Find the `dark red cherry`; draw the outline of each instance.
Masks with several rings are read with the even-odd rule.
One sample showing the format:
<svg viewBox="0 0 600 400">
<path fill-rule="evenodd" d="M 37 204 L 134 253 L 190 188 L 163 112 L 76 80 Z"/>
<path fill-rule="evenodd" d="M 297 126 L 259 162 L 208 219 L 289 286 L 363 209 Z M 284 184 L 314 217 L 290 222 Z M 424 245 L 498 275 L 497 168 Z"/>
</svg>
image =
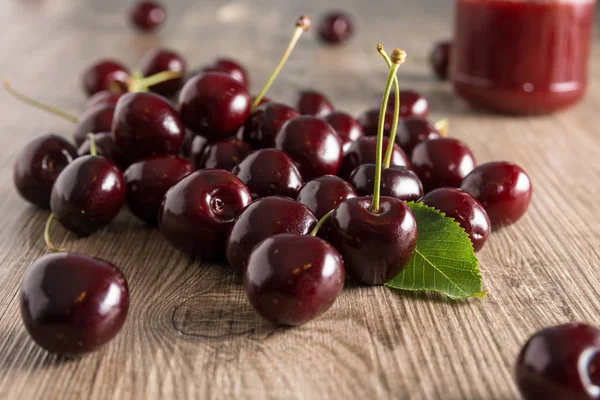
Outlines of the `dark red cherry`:
<svg viewBox="0 0 600 400">
<path fill-rule="evenodd" d="M 301 115 L 307 115 L 322 118 L 333 112 L 334 108 L 329 99 L 323 94 L 319 92 L 311 90 L 303 90 L 298 93 L 294 105 L 295 103 L 296 108 Z"/>
<path fill-rule="evenodd" d="M 359 117 L 358 121 L 362 128 L 365 136 L 377 136 L 379 116 L 380 112 L 379 108 L 367 110 Z M 393 120 L 393 113 L 388 111 L 386 114 L 384 122 L 384 136 L 389 137 L 391 131 Z"/>
<path fill-rule="evenodd" d="M 355 197 L 342 202 L 335 210 L 331 217 L 331 224 L 328 236 L 329 240 L 341 254 L 345 262 L 346 273 L 358 282 L 373 285 L 381 285 L 393 278 L 404 269 L 411 258 L 416 247 L 417 233 L 416 221 L 409 207 L 401 200 L 389 197 L 380 197 L 380 210 L 377 214 L 369 211 L 373 197 Z"/>
<path fill-rule="evenodd" d="M 203 67 L 200 72 L 204 73 L 213 72 L 219 72 L 227 74 L 242 84 L 245 88 L 249 88 L 249 79 L 247 71 L 242 65 L 235 61 L 231 59 L 221 58 L 216 60 L 213 64 Z"/>
<path fill-rule="evenodd" d="M 206 73 L 192 78 L 185 84 L 179 96 L 179 101 L 181 105 L 181 116 L 186 126 L 194 131 L 210 140 L 216 140 L 233 136 L 244 123 L 250 114 L 251 98 L 244 86 L 239 82 L 224 73 Z"/>
<path fill-rule="evenodd" d="M 164 197 L 167 191 L 186 176 L 190 174 L 195 170 L 191 162 L 176 155 L 157 155 L 137 162 L 129 166 L 125 172 L 124 177 L 126 185 L 126 200 L 130 210 L 137 217 L 149 225 L 154 226 L 158 225 L 158 213 Z"/>
<path fill-rule="evenodd" d="M 276 324 L 295 326 L 306 323 L 320 316 L 330 308 L 344 287 L 344 263 L 338 251 L 327 242 L 317 237 L 286 234 L 278 234 L 261 241 L 251 253 L 243 273 L 243 282 L 245 291 L 252 306 L 265 319 Z"/>
<path fill-rule="evenodd" d="M 464 178 L 475 168 L 476 162 L 473 154 L 469 148 L 459 140 L 452 138 L 439 138 L 426 141 L 421 143 L 414 148 L 411 160 L 411 168 L 419 177 L 426 193 L 435 189 L 443 187 L 459 187 Z"/>
<path fill-rule="evenodd" d="M 132 8 L 129 17 L 132 24 L 141 31 L 153 31 L 165 22 L 166 16 L 166 10 L 161 4 L 153 1 L 140 1 Z"/>
<path fill-rule="evenodd" d="M 417 117 L 410 117 L 399 121 L 396 138 L 396 142 L 410 158 L 414 149 L 417 145 L 425 141 L 438 138 L 441 136 L 437 129 L 425 119 Z"/>
<path fill-rule="evenodd" d="M 145 54 L 138 64 L 138 68 L 141 72 L 143 76 L 147 77 L 153 75 L 166 71 L 173 72 L 180 72 L 182 77 L 172 79 L 150 86 L 149 90 L 166 97 L 174 96 L 181 88 L 183 84 L 183 76 L 186 71 L 186 62 L 180 54 L 172 50 L 161 48 L 156 48 Z"/>
<path fill-rule="evenodd" d="M 22 320 L 32 339 L 40 346 L 49 352 L 62 355 L 76 355 L 94 351 L 107 343 L 115 337 L 124 325 L 129 310 L 129 292 L 126 278 L 118 268 L 106 261 L 80 254 L 70 253 L 51 253 L 41 257 L 26 270 L 21 288 L 20 303 Z"/>
<path fill-rule="evenodd" d="M 219 259 L 223 256 L 227 235 L 236 218 L 251 201 L 250 193 L 244 183 L 228 171 L 220 170 L 199 170 L 184 178 L 169 190 L 166 194 L 159 212 L 159 227 L 161 232 L 174 247 L 186 253 L 205 260 Z"/>
<path fill-rule="evenodd" d="M 101 104 L 85 110 L 79 118 L 75 129 L 74 140 L 76 146 L 79 146 L 86 140 L 89 133 L 111 132 L 113 120 L 114 118 L 115 106 L 111 105 L 103 105 Z"/>
<path fill-rule="evenodd" d="M 335 130 L 324 120 L 310 116 L 300 116 L 288 120 L 283 126 L 275 139 L 275 144 L 277 148 L 287 153 L 297 165 L 304 180 L 310 180 L 323 175 L 336 175 L 339 169 L 342 158 L 341 142 Z"/>
<path fill-rule="evenodd" d="M 104 90 L 98 92 L 93 95 L 87 100 L 85 105 L 85 109 L 89 109 L 98 106 L 116 106 L 117 103 L 123 92 L 117 92 L 108 90 Z"/>
<path fill-rule="evenodd" d="M 248 143 L 236 138 L 229 138 L 208 144 L 200 153 L 193 153 L 192 158 L 197 169 L 222 169 L 230 171 L 247 157 L 252 152 L 252 148 Z"/>
<path fill-rule="evenodd" d="M 419 199 L 423 196 L 423 187 L 417 175 L 412 171 L 402 166 L 392 166 L 382 170 L 381 183 L 380 191 L 382 196 L 393 197 L 405 201 L 415 201 Z M 374 191 L 375 165 L 370 163 L 358 166 L 349 177 L 348 181 L 356 190 L 358 196 L 372 196 Z"/>
<path fill-rule="evenodd" d="M 353 187 L 346 181 L 336 176 L 328 175 L 319 177 L 304 184 L 299 191 L 296 200 L 301 203 L 306 205 L 313 213 L 317 219 L 321 219 L 326 214 L 337 207 L 343 201 L 350 198 L 356 197 L 356 193 Z"/>
<path fill-rule="evenodd" d="M 130 74 L 127 68 L 116 60 L 106 60 L 100 60 L 91 65 L 83 74 L 83 86 L 86 93 L 91 96 L 98 92 L 103 91 L 112 90 L 114 85 L 122 91 L 127 91 Z"/>
<path fill-rule="evenodd" d="M 50 196 L 54 183 L 61 171 L 77 157 L 77 152 L 74 146 L 68 141 L 60 136 L 53 134 L 47 134 L 35 138 L 26 145 L 16 159 L 13 170 L 13 180 L 19 194 L 27 201 L 41 208 L 50 208 Z"/>
<path fill-rule="evenodd" d="M 256 108 L 245 122 L 242 132 L 242 139 L 256 149 L 275 147 L 275 137 L 280 131 L 284 123 L 291 119 L 300 115 L 297 111 L 281 103 L 269 102 Z"/>
<path fill-rule="evenodd" d="M 451 53 L 452 45 L 450 41 L 444 41 L 436 44 L 431 54 L 430 59 L 430 63 L 433 70 L 437 77 L 442 80 L 447 80 L 450 62 Z"/>
<path fill-rule="evenodd" d="M 115 112 L 112 129 L 114 137 L 116 153 L 128 164 L 153 155 L 166 154 L 177 154 L 181 147 L 184 134 L 184 128 L 178 112 L 163 98 L 151 93 L 126 93 L 119 100 Z"/>
<path fill-rule="evenodd" d="M 247 156 L 243 161 L 233 168 L 232 173 L 242 180 L 248 187 L 254 199 L 269 196 L 284 196 L 295 198 L 297 193 L 303 182 L 302 177 L 296 166 L 289 156 L 282 151 L 275 149 L 261 149 Z"/>
<path fill-rule="evenodd" d="M 113 136 L 111 132 L 102 132 L 100 133 L 96 133 L 93 135 L 97 154 L 105 157 L 110 160 L 115 161 L 114 156 L 114 141 Z M 88 137 L 79 147 L 77 151 L 78 156 L 89 155 L 91 150 L 91 143 Z"/>
<path fill-rule="evenodd" d="M 459 189 L 453 188 L 439 188 L 430 192 L 419 201 L 424 204 L 434 208 L 446 214 L 446 216 L 455 219 L 470 237 L 473 244 L 474 251 L 477 252 L 483 247 L 490 233 L 491 229 L 490 221 L 486 212 L 480 203 L 469 194 Z"/>
<path fill-rule="evenodd" d="M 429 105 L 427 99 L 421 94 L 412 90 L 401 90 L 400 95 L 400 118 L 416 117 L 427 118 L 429 110 Z M 388 102 L 387 110 L 391 113 L 394 108 L 395 100 L 395 96 L 390 96 Z"/>
<path fill-rule="evenodd" d="M 337 111 L 334 111 L 326 116 L 324 119 L 333 127 L 341 141 L 342 145 L 342 149 L 344 153 L 348 150 L 352 143 L 364 135 L 362 127 L 353 117 L 346 113 Z"/>
<path fill-rule="evenodd" d="M 352 37 L 354 31 L 352 18 L 348 14 L 341 12 L 328 12 L 320 22 L 318 28 L 318 34 L 322 41 L 329 44 L 339 44 L 345 42 Z"/>
<path fill-rule="evenodd" d="M 89 235 L 108 225 L 117 215 L 125 201 L 125 184 L 122 172 L 113 162 L 102 156 L 80 156 L 66 167 L 57 178 L 52 190 L 50 200 L 51 211 L 65 228 L 81 236 Z"/>
<path fill-rule="evenodd" d="M 377 148 L 376 141 L 376 137 L 369 136 L 360 138 L 352 144 L 344 156 L 338 173 L 338 176 L 346 180 L 350 177 L 351 173 L 360 165 L 370 163 L 375 163 L 376 159 L 376 152 Z M 390 165 L 395 166 L 409 167 L 410 163 L 408 159 L 400 147 L 396 144 L 394 144 Z M 385 152 L 387 148 L 389 140 L 388 138 L 383 138 L 383 151 Z"/>
<path fill-rule="evenodd" d="M 516 365 L 515 372 L 518 387 L 525 400 L 591 400 L 600 398 L 600 329 L 580 323 L 571 323 L 544 329 L 536 333 L 529 339 L 520 352 Z"/>
<path fill-rule="evenodd" d="M 246 208 L 237 219 L 231 230 L 226 247 L 226 254 L 229 264 L 235 268 L 242 268 L 246 263 L 254 246 L 264 239 L 280 233 L 287 233 L 297 235 L 306 235 L 313 229 L 317 222 L 316 218 L 306 206 L 287 197 L 273 196 L 259 199 L 255 201 Z"/>
<path fill-rule="evenodd" d="M 529 177 L 524 170 L 515 164 L 507 162 L 490 162 L 477 167 L 462 181 L 461 188 L 479 201 L 486 211 L 490 219 L 493 230 L 512 224 L 521 218 L 528 209 L 532 194 L 532 185 Z"/>
</svg>

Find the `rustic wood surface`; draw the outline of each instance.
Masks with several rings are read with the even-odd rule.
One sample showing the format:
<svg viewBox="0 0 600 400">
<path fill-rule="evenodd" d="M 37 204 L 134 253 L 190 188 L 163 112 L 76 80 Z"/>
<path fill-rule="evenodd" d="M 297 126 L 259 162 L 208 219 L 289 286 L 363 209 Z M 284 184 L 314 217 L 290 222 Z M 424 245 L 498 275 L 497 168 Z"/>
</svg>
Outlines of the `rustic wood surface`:
<svg viewBox="0 0 600 400">
<path fill-rule="evenodd" d="M 24 269 L 45 252 L 41 231 L 48 214 L 33 208 L 17 196 L 12 183 L 12 165 L 21 147 L 32 137 L 52 130 L 70 137 L 73 125 L 28 107 L 1 92 L 0 175 L 0 399 L 241 399 L 246 398 L 329 399 L 513 399 L 519 397 L 511 373 L 520 346 L 534 331 L 549 325 L 576 320 L 600 325 L 600 178 L 598 116 L 600 105 L 600 54 L 595 50 L 591 64 L 591 86 L 586 101 L 568 112 L 541 118 L 508 118 L 475 113 L 450 93 L 448 86 L 432 79 L 425 59 L 433 41 L 451 35 L 451 0 L 353 1 L 169 1 L 169 23 L 157 36 L 136 34 L 124 21 L 129 2 L 118 0 L 4 0 L 0 6 L 0 74 L 11 77 L 13 84 L 32 95 L 78 113 L 84 103 L 79 74 L 95 58 L 114 56 L 133 66 L 144 52 L 157 45 L 171 46 L 187 55 L 191 67 L 208 63 L 218 55 L 231 55 L 243 61 L 251 72 L 253 91 L 257 91 L 287 42 L 296 16 L 307 11 L 317 17 L 326 8 L 345 8 L 357 18 L 357 35 L 350 45 L 337 49 L 325 48 L 316 41 L 314 31 L 305 36 L 269 96 L 288 102 L 298 88 L 315 87 L 330 95 L 338 108 L 356 114 L 377 104 L 387 70 L 374 48 L 377 42 L 406 49 L 409 62 L 400 68 L 401 85 L 424 91 L 431 103 L 433 118 L 451 117 L 451 134 L 468 142 L 480 162 L 508 159 L 526 168 L 534 183 L 534 198 L 528 214 L 516 225 L 494 234 L 480 255 L 485 287 L 491 292 L 485 300 L 453 302 L 434 295 L 396 292 L 382 287 L 348 287 L 325 316 L 300 328 L 282 329 L 263 323 L 247 302 L 236 275 L 225 266 L 196 264 L 172 249 L 157 231 L 146 228 L 125 210 L 107 229 L 87 239 L 78 238 L 55 225 L 52 234 L 57 245 L 112 261 L 126 273 L 132 292 L 132 307 L 124 330 L 105 349 L 77 360 L 64 360 L 48 354 L 31 342 L 20 320 L 18 294 Z"/>
</svg>

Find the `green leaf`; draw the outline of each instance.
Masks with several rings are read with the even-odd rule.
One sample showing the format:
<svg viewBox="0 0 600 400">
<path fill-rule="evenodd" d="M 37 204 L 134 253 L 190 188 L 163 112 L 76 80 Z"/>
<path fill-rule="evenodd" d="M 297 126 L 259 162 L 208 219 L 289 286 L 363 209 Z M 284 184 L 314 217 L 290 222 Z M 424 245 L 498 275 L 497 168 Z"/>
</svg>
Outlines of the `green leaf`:
<svg viewBox="0 0 600 400">
<path fill-rule="evenodd" d="M 415 253 L 404 270 L 394 278 L 386 283 L 388 287 L 404 290 L 428 290 L 442 293 L 453 299 L 463 299 L 471 297 L 484 298 L 488 291 L 482 291 L 482 280 L 475 254 L 469 236 L 458 223 L 441 212 L 421 203 L 407 203 L 412 210 L 417 222 L 418 234 L 417 244 Z"/>
</svg>

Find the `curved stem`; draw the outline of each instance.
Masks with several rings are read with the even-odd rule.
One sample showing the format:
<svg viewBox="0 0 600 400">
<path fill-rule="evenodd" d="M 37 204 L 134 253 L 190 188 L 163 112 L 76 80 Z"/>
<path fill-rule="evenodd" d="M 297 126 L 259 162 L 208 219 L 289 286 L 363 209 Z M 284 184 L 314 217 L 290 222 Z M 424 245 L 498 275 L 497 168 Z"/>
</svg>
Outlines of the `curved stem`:
<svg viewBox="0 0 600 400">
<path fill-rule="evenodd" d="M 18 91 L 11 86 L 9 80 L 5 79 L 3 82 L 4 89 L 8 92 L 14 97 L 30 105 L 48 112 L 68 120 L 73 123 L 77 123 L 78 119 L 77 117 L 60 109 L 53 106 L 48 105 L 34 99 Z"/>
<path fill-rule="evenodd" d="M 97 156 L 97 147 L 96 145 L 94 133 L 89 133 L 87 136 L 87 137 L 90 142 L 90 155 L 93 156 Z"/>
<path fill-rule="evenodd" d="M 310 16 L 301 16 L 297 22 L 295 30 L 291 40 L 288 45 L 284 53 L 278 62 L 274 70 L 253 102 L 251 108 L 253 111 L 259 105 L 286 62 L 303 33 L 309 29 L 311 24 L 311 20 Z"/>
<path fill-rule="evenodd" d="M 389 168 L 390 166 L 399 120 L 400 108 L 400 93 L 398 80 L 396 75 L 394 75 L 394 92 L 395 98 L 393 120 L 392 127 L 383 163 L 383 168 Z M 384 49 L 382 45 L 377 45 L 377 49 L 387 63 L 389 69 L 392 67 L 392 62 L 387 54 Z"/>
<path fill-rule="evenodd" d="M 54 252 L 58 252 L 65 251 L 65 249 L 63 248 L 57 248 L 52 242 L 50 238 L 49 229 L 50 231 L 51 224 L 55 216 L 51 213 L 46 223 L 44 233 L 44 239 L 47 247 L 49 251 Z"/>
<path fill-rule="evenodd" d="M 449 120 L 446 118 L 444 118 L 435 123 L 435 127 L 439 132 L 442 137 L 446 137 L 448 136 L 449 126 Z"/>
<path fill-rule="evenodd" d="M 313 229 L 309 234 L 309 235 L 314 236 L 316 236 L 320 229 L 330 217 L 333 213 L 336 210 L 331 210 L 331 211 L 324 215 L 317 223 Z"/>
</svg>

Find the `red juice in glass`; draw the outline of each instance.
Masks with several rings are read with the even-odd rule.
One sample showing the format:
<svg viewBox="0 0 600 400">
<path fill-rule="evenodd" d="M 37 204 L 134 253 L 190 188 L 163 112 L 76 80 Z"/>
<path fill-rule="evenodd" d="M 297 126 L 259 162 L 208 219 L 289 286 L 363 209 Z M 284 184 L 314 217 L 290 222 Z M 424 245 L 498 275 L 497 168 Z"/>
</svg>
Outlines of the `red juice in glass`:
<svg viewBox="0 0 600 400">
<path fill-rule="evenodd" d="M 458 94 L 476 107 L 509 114 L 545 114 L 569 107 L 580 100 L 586 92 L 588 65 L 594 17 L 595 0 L 457 0 L 456 20 L 451 72 L 453 85 Z"/>
</svg>

